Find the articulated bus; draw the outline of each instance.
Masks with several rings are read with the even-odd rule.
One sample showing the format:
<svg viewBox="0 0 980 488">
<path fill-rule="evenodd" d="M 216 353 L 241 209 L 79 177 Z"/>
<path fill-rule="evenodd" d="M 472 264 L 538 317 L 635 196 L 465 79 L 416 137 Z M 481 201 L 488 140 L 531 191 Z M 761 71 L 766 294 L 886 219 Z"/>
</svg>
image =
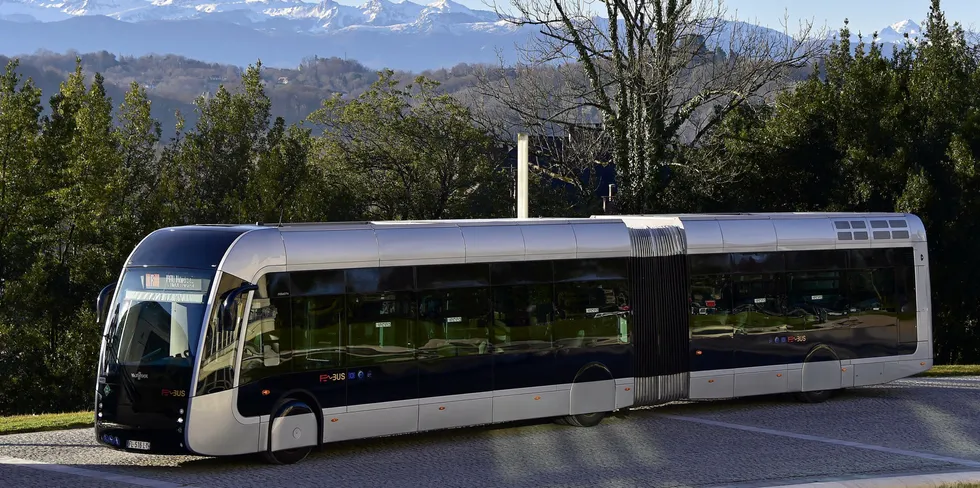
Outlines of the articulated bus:
<svg viewBox="0 0 980 488">
<path fill-rule="evenodd" d="M 181 226 L 153 231 L 133 249 L 117 282 L 101 291 L 96 305 L 104 330 L 96 388 L 96 438 L 104 446 L 135 452 L 219 456 L 258 453 L 271 463 L 296 463 L 324 443 L 528 419 L 553 419 L 571 426 L 592 427 L 613 411 L 673 402 L 790 393 L 805 402 L 822 402 L 839 389 L 885 383 L 930 369 L 933 361 L 928 246 L 922 221 L 914 215 L 895 213 L 775 213 L 761 214 L 598 216 L 576 219 L 520 219 Z"/>
</svg>

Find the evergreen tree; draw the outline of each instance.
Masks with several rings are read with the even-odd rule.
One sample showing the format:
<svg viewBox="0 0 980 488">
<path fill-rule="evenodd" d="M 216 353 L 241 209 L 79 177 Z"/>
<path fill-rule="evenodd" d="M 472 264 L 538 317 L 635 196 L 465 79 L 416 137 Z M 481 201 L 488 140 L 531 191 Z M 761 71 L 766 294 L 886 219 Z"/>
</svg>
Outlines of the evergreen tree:
<svg viewBox="0 0 980 488">
<path fill-rule="evenodd" d="M 200 97 L 197 102 L 198 120 L 193 130 L 186 133 L 177 153 L 173 155 L 174 175 L 180 183 L 169 186 L 175 192 L 168 196 L 181 201 L 180 217 L 180 223 L 243 222 L 252 204 L 247 188 L 258 157 L 267 148 L 266 133 L 269 127 L 270 103 L 264 91 L 260 74 L 261 63 L 249 67 L 243 75 L 240 93 L 231 93 L 222 84 L 212 97 Z"/>
<path fill-rule="evenodd" d="M 370 90 L 353 100 L 345 100 L 339 96 L 326 100 L 323 107 L 310 116 L 310 121 L 324 127 L 318 154 L 323 157 L 322 166 L 345 181 L 351 194 L 364 196 L 370 216 L 381 219 L 436 219 L 467 216 L 473 213 L 472 198 L 488 188 L 484 183 L 494 179 L 493 140 L 474 126 L 471 113 L 452 98 L 437 93 L 438 83 L 422 77 L 403 87 L 393 77 L 393 71 L 382 71 Z"/>
<path fill-rule="evenodd" d="M 783 93 L 772 106 L 757 111 L 743 110 L 726 119 L 718 138 L 713 141 L 732 158 L 732 172 L 742 172 L 740 184 L 717 189 L 710 199 L 714 209 L 764 211 L 784 210 L 896 211 L 916 213 L 925 223 L 930 247 L 937 362 L 980 361 L 980 307 L 965 283 L 980 271 L 980 259 L 974 258 L 975 236 L 980 234 L 980 199 L 977 158 L 980 145 L 980 73 L 977 51 L 967 44 L 961 26 L 948 24 L 937 0 L 933 0 L 923 41 L 910 43 L 887 59 L 872 35 L 871 44 L 859 43 L 852 51 L 846 24 L 826 60 L 826 73 L 814 75 L 791 92 Z"/>
</svg>

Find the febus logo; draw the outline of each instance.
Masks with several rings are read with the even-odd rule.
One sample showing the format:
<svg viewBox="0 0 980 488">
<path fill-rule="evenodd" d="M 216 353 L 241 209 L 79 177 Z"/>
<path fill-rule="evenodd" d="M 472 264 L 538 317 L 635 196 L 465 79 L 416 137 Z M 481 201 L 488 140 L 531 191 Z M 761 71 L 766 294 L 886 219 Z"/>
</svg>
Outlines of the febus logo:
<svg viewBox="0 0 980 488">
<path fill-rule="evenodd" d="M 147 379 L 148 375 L 144 373 L 138 371 L 134 373 L 131 373 L 131 377 L 134 379 L 139 380 Z"/>
</svg>

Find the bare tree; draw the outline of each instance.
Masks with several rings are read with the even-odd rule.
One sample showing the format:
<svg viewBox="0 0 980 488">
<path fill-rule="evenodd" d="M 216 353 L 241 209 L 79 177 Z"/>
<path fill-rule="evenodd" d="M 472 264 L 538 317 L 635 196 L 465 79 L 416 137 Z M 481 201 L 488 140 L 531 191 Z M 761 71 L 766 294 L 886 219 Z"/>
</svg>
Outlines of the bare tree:
<svg viewBox="0 0 980 488">
<path fill-rule="evenodd" d="M 727 113 L 784 85 L 780 82 L 793 70 L 805 67 L 826 46 L 812 38 L 812 25 L 804 23 L 796 36 L 724 18 L 727 11 L 717 0 L 510 0 L 518 16 L 505 15 L 498 5 L 497 14 L 522 27 L 539 31 L 521 50 L 522 62 L 515 68 L 504 68 L 515 75 L 511 76 L 482 72 L 481 93 L 498 100 L 519 118 L 525 128 L 543 133 L 567 133 L 601 127 L 602 137 L 595 139 L 608 141 L 607 155 L 617 168 L 618 206 L 626 214 L 648 210 L 659 191 L 662 171 L 674 165 L 705 173 L 705 178 L 717 178 L 710 168 L 685 160 L 685 148 L 701 145 Z M 594 5 L 605 9 L 604 19 L 589 11 Z"/>
<path fill-rule="evenodd" d="M 518 68 L 510 68 L 505 80 L 496 69 L 497 80 L 512 96 L 506 100 L 485 96 L 483 86 L 478 85 L 458 91 L 452 96 L 470 109 L 477 126 L 503 146 L 515 146 L 518 132 L 530 132 L 531 138 L 530 171 L 547 180 L 559 180 L 578 197 L 569 201 L 564 211 L 587 214 L 602 209 L 597 192 L 601 184 L 597 168 L 610 162 L 608 133 L 597 122 L 601 120 L 595 110 L 582 108 L 589 114 L 574 112 L 562 115 L 553 112 L 568 104 L 567 100 L 548 102 L 547 97 L 569 91 L 561 85 L 575 78 L 574 74 L 581 72 L 575 66 L 534 68 L 523 66 Z M 514 105 L 533 109 L 528 111 L 512 110 Z M 476 69 L 488 70 L 494 67 L 482 66 Z M 571 73 L 555 73 L 559 70 L 571 70 Z M 594 120 L 591 126 L 585 120 Z"/>
</svg>

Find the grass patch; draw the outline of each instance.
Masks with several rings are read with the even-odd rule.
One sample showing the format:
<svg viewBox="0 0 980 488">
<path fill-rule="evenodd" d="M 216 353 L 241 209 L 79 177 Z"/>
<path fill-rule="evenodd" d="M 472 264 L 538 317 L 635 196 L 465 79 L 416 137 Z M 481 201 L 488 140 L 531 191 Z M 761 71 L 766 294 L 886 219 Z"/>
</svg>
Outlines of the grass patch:
<svg viewBox="0 0 980 488">
<path fill-rule="evenodd" d="M 67 413 L 11 416 L 7 417 L 0 417 L 0 435 L 33 432 L 57 430 L 86 427 L 93 426 L 94 413 L 89 411 Z"/>
<path fill-rule="evenodd" d="M 980 376 L 980 365 L 934 365 L 931 369 L 915 376 L 928 377 L 951 376 Z"/>
<path fill-rule="evenodd" d="M 964 482 L 952 484 L 943 484 L 938 488 L 980 488 L 980 483 Z"/>
</svg>

